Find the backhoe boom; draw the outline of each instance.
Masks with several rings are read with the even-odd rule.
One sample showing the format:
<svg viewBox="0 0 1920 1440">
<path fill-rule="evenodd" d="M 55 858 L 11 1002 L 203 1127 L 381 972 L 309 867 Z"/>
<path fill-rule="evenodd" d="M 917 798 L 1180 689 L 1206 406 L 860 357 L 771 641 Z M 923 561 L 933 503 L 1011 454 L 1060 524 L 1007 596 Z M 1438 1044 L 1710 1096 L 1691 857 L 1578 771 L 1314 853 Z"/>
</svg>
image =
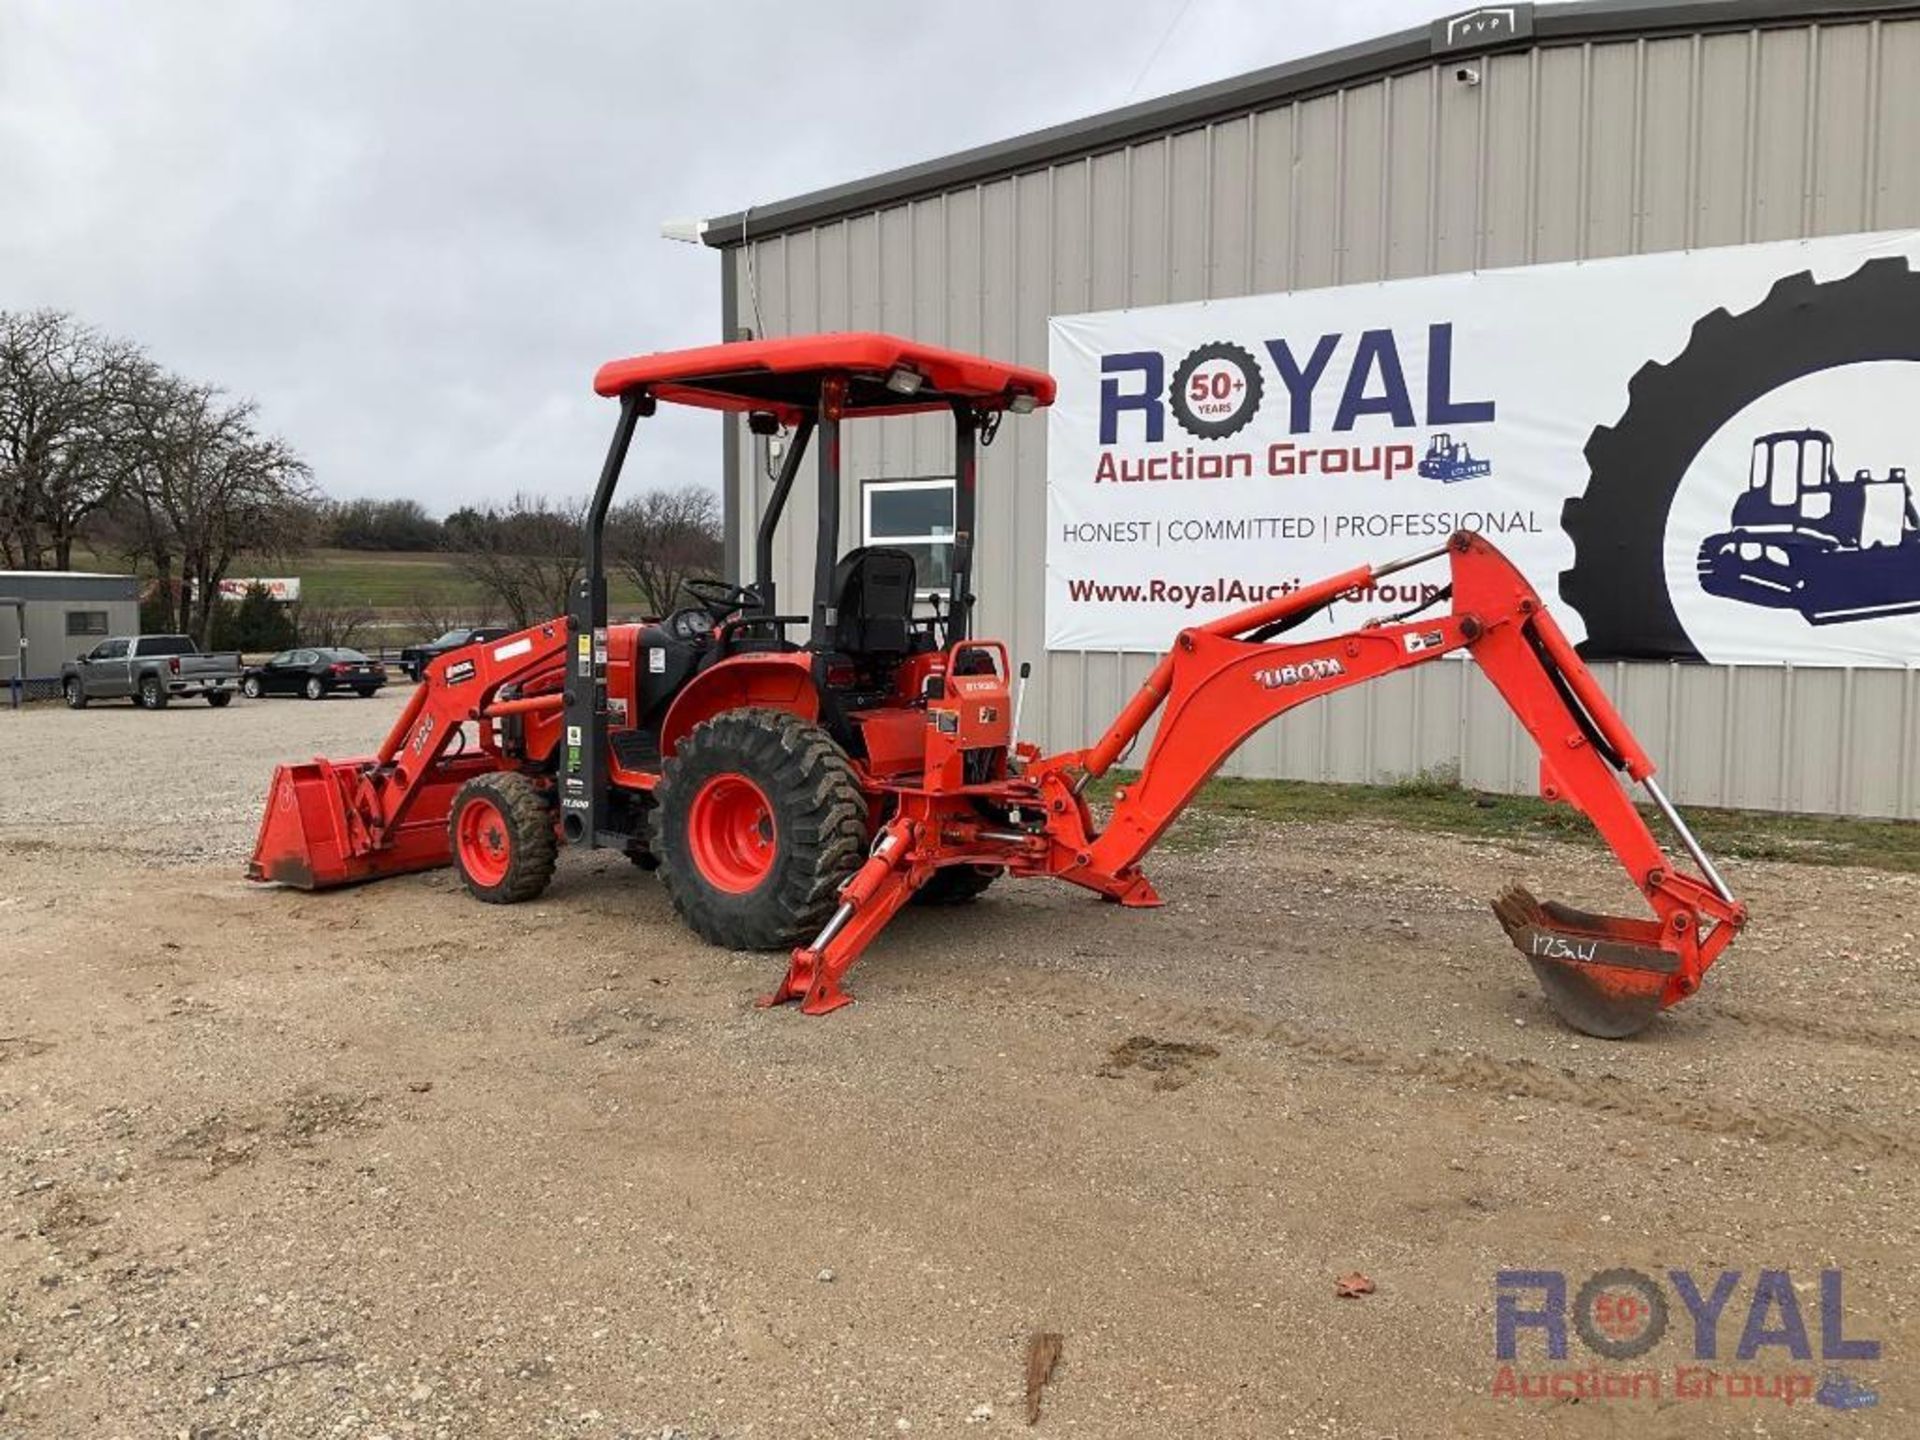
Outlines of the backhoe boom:
<svg viewBox="0 0 1920 1440">
<path fill-rule="evenodd" d="M 843 890 L 841 908 L 814 944 L 796 951 L 788 981 L 772 999 L 799 998 L 814 1012 L 844 1003 L 837 980 L 908 895 L 945 864 L 999 864 L 1018 875 L 1053 875 L 1133 906 L 1160 903 L 1139 868 L 1147 853 L 1231 754 L 1273 718 L 1334 692 L 1464 651 L 1485 672 L 1541 751 L 1540 794 L 1586 813 L 1655 913 L 1651 921 L 1596 916 L 1509 890 L 1494 912 L 1539 976 L 1558 1013 L 1589 1034 L 1622 1035 L 1638 1031 L 1662 1008 L 1687 997 L 1746 917 L 1653 780 L 1655 767 L 1520 573 L 1486 539 L 1462 532 L 1438 549 L 1384 567 L 1363 567 L 1183 632 L 1105 734 L 1090 747 L 1043 758 L 1031 753 L 1023 772 L 963 796 L 906 795 L 873 855 Z M 1432 619 L 1403 615 L 1327 638 L 1281 644 L 1270 638 L 1386 576 L 1445 555 L 1452 583 L 1434 596 L 1450 608 Z M 1159 725 L 1138 775 L 1118 791 L 1106 826 L 1097 826 L 1081 792 L 1125 754 L 1157 714 Z M 1682 872 L 1669 858 L 1621 783 L 1621 776 L 1643 784 L 1705 871 L 1700 879 Z M 978 821 L 982 804 L 1039 822 L 989 828 Z"/>
</svg>

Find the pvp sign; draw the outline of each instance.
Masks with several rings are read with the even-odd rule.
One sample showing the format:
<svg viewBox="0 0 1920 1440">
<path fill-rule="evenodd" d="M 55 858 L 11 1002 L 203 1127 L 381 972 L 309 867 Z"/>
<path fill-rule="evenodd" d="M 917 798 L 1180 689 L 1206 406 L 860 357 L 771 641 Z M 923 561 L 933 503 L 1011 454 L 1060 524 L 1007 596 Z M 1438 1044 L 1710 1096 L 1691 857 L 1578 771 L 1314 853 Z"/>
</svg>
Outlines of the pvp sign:
<svg viewBox="0 0 1920 1440">
<path fill-rule="evenodd" d="M 1061 389 L 1049 423 L 1048 646 L 1158 650 L 1177 629 L 1355 566 L 1425 549 L 1459 527 L 1486 533 L 1517 562 L 1589 655 L 1899 666 L 1920 662 L 1920 526 L 1909 467 L 1920 460 L 1920 442 L 1907 423 L 1920 401 L 1920 235 L 1843 237 L 1467 274 L 1054 319 L 1050 360 Z M 1305 627 L 1307 637 L 1432 598 L 1435 576 L 1351 597 Z"/>
</svg>

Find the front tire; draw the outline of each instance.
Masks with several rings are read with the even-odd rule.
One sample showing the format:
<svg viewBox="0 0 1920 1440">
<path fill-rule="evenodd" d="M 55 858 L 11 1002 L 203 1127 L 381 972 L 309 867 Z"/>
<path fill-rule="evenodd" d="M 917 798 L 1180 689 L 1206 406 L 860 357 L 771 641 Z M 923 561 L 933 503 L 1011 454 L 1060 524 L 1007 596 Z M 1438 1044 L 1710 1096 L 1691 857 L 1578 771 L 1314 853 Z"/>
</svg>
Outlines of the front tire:
<svg viewBox="0 0 1920 1440">
<path fill-rule="evenodd" d="M 233 698 L 232 692 L 223 690 L 208 691 L 205 697 L 209 706 L 213 708 L 224 708 L 230 704 Z"/>
<path fill-rule="evenodd" d="M 306 682 L 304 688 L 305 697 L 311 701 L 319 701 L 326 697 L 327 689 L 323 682 L 317 677 L 310 677 Z"/>
<path fill-rule="evenodd" d="M 244 678 L 241 687 L 242 693 L 251 700 L 259 700 L 263 694 L 263 688 L 260 679 L 254 676 Z"/>
<path fill-rule="evenodd" d="M 675 909 L 694 931 L 712 944 L 738 950 L 783 950 L 811 939 L 832 912 L 839 889 L 866 858 L 867 802 L 844 752 L 824 730 L 789 713 L 745 708 L 721 714 L 696 727 L 664 765 L 653 814 L 652 850 Z"/>
<path fill-rule="evenodd" d="M 63 697 L 68 709 L 79 710 L 85 709 L 89 701 L 82 683 L 77 677 L 68 677 L 63 685 Z"/>
<path fill-rule="evenodd" d="M 551 809 L 543 792 L 523 773 L 508 771 L 481 775 L 467 781 L 457 793 L 449 815 L 449 839 L 454 865 L 470 895 L 492 905 L 519 903 L 536 898 L 550 883 L 557 863 L 557 843 Z"/>
<path fill-rule="evenodd" d="M 166 708 L 169 698 L 167 690 L 156 676 L 147 676 L 140 680 L 134 702 L 141 708 L 151 711 L 156 711 Z"/>
</svg>

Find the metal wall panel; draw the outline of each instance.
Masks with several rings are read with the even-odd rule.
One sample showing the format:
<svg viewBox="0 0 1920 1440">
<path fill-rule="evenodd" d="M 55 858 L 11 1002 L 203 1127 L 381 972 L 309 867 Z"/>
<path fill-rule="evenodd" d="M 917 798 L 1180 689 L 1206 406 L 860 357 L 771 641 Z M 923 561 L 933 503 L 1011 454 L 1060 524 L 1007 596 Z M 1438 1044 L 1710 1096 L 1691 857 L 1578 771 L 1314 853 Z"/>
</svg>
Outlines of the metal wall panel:
<svg viewBox="0 0 1920 1440">
<path fill-rule="evenodd" d="M 1045 365 L 1048 315 L 1457 271 L 1920 224 L 1920 20 L 1892 18 L 1566 44 L 1426 66 L 834 221 L 727 250 L 743 322 L 774 336 L 819 328 L 882 328 Z M 1920 672 L 1610 663 L 1598 675 L 1663 767 L 1678 799 L 1702 804 L 1920 817 Z M 1487 790 L 1531 790 L 1536 758 L 1497 696 L 1468 664 L 1448 662 L 1345 693 L 1267 728 L 1233 760 L 1231 772 L 1367 782 L 1444 768 Z M 1013 418 L 983 460 L 977 571 L 981 626 L 1036 663 L 1025 731 L 1049 746 L 1077 745 L 1095 736 L 1152 668 L 1149 654 L 1044 654 L 1045 423 Z M 858 481 L 949 471 L 946 426 L 926 419 L 850 427 L 842 548 L 859 540 Z M 817 516 L 808 467 L 778 552 L 784 610 L 804 609 Z M 736 521 L 745 556 L 766 484 L 759 442 L 742 441 Z M 1454 78 L 1461 64 L 1479 70 L 1478 86 Z"/>
</svg>

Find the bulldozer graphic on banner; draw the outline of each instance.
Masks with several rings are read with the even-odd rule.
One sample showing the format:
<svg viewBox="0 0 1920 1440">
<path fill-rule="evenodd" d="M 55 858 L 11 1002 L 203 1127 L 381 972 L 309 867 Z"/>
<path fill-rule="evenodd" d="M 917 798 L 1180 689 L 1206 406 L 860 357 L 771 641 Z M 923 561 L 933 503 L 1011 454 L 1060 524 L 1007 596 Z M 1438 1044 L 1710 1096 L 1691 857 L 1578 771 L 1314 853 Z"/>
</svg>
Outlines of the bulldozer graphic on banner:
<svg viewBox="0 0 1920 1440">
<path fill-rule="evenodd" d="M 1439 432 L 1430 437 L 1428 449 L 1417 465 L 1417 473 L 1424 478 L 1437 479 L 1446 484 L 1491 474 L 1491 461 L 1474 457 L 1466 440 L 1455 440 L 1448 432 Z"/>
<path fill-rule="evenodd" d="M 1698 553 L 1698 577 L 1705 593 L 1747 604 L 1797 610 L 1810 624 L 1825 625 L 1920 612 L 1920 522 L 1905 468 L 1892 467 L 1879 479 L 1864 468 L 1843 479 L 1834 464 L 1834 439 L 1824 430 L 1812 428 L 1763 434 L 1753 441 L 1747 488 L 1733 502 L 1729 529 L 1705 537 Z"/>
</svg>

